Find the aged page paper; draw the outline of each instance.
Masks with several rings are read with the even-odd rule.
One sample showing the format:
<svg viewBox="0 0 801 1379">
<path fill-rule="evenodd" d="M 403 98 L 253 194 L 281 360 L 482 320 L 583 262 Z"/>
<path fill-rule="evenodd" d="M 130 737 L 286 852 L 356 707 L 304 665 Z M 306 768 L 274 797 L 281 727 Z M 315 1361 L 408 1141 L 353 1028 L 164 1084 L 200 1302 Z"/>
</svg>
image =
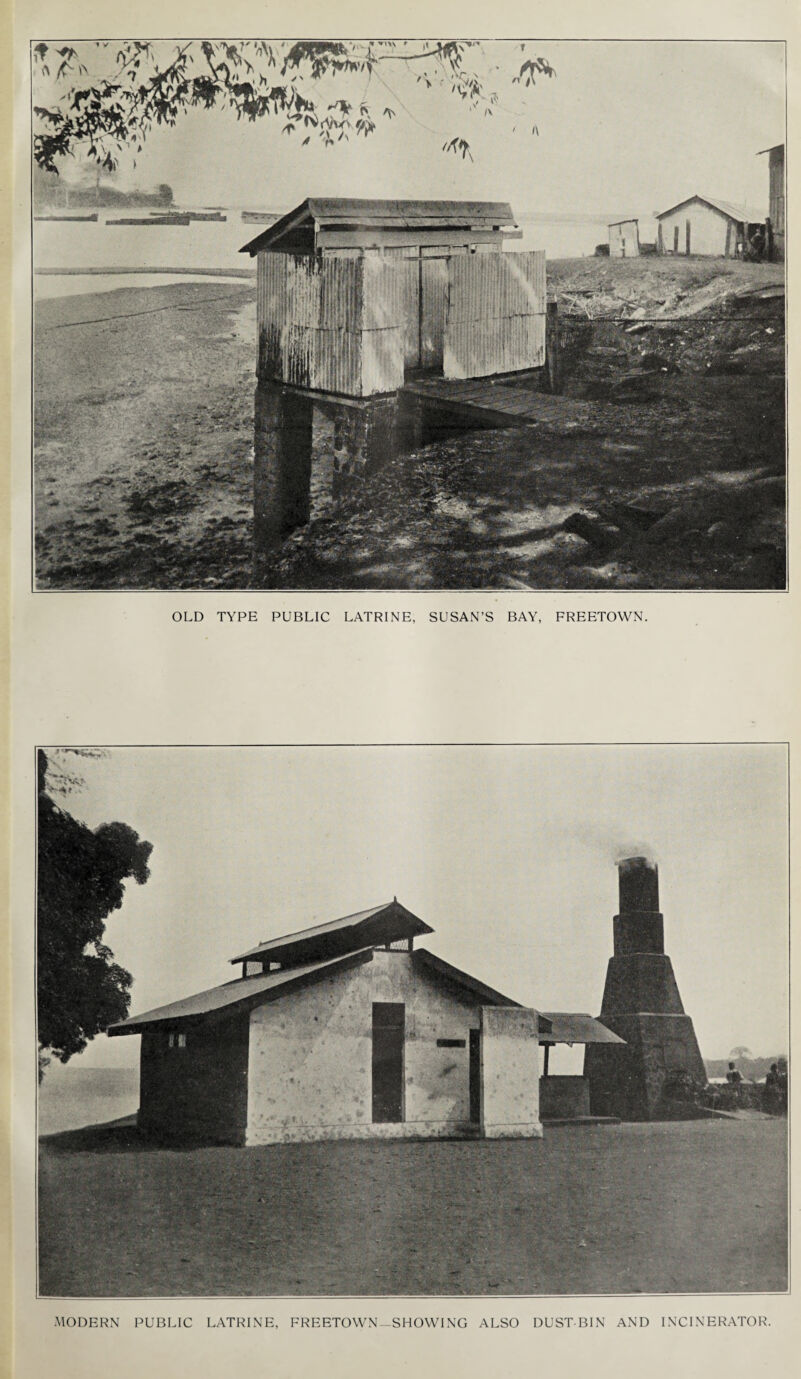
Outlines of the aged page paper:
<svg viewBox="0 0 801 1379">
<path fill-rule="evenodd" d="M 793 253 L 786 236 L 785 149 L 791 150 L 799 18 L 779 2 L 746 17 L 682 4 L 666 15 L 572 4 L 557 16 L 443 6 L 417 19 L 353 5 L 332 15 L 146 6 L 131 15 L 53 3 L 18 9 L 15 38 L 12 867 L 14 1375 L 244 1374 L 521 1368 L 784 1373 L 799 1329 L 790 1268 L 791 801 L 797 788 L 798 613 L 786 468 Z"/>
</svg>

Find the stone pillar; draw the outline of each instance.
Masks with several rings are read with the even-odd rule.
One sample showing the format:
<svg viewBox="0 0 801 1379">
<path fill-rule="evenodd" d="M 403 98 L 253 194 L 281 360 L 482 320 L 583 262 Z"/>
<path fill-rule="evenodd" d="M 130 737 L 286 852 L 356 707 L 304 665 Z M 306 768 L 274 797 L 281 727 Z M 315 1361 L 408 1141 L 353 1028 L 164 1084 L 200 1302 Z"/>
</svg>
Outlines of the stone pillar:
<svg viewBox="0 0 801 1379">
<path fill-rule="evenodd" d="M 256 556 L 267 553 L 291 531 L 308 521 L 312 446 L 313 401 L 301 393 L 274 384 L 260 383 L 256 390 L 254 436 L 254 549 Z"/>
<path fill-rule="evenodd" d="M 354 482 L 358 482 L 377 470 L 395 453 L 397 442 L 397 427 L 398 405 L 397 394 L 353 403 L 334 403 L 334 465 L 333 486 L 334 498 L 347 492 Z"/>
<path fill-rule="evenodd" d="M 531 1008 L 486 1006 L 481 1008 L 481 1134 L 487 1138 L 533 1138 L 542 1136 L 539 1108 L 539 1017 L 537 1011 Z"/>
</svg>

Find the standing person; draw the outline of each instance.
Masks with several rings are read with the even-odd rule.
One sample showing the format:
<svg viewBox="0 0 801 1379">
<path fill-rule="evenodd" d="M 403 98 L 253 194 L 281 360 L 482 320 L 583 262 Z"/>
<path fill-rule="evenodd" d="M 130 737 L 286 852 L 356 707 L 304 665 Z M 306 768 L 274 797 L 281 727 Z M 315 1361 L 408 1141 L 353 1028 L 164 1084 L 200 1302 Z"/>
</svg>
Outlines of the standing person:
<svg viewBox="0 0 801 1379">
<path fill-rule="evenodd" d="M 780 1109 L 781 1093 L 778 1066 L 775 1061 L 770 1067 L 765 1079 L 763 1101 L 763 1109 L 772 1114 L 777 1114 Z"/>
<path fill-rule="evenodd" d="M 740 1096 L 742 1080 L 741 1074 L 733 1061 L 729 1061 L 726 1076 L 727 1083 L 734 1089 L 734 1099 L 738 1104 L 740 1101 Z"/>
</svg>

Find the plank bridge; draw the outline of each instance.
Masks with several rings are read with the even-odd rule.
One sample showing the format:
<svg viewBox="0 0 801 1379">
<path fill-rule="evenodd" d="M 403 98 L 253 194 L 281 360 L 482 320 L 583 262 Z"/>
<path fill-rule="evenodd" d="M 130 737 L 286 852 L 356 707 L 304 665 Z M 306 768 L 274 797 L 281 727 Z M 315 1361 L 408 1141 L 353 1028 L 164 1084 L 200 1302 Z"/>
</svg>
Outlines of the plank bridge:
<svg viewBox="0 0 801 1379">
<path fill-rule="evenodd" d="M 567 422 L 578 423 L 589 419 L 593 408 L 589 402 L 544 393 L 520 384 L 510 384 L 491 378 L 477 378 L 462 380 L 436 378 L 407 382 L 400 391 L 400 395 L 468 427 L 484 426 L 492 428 L 525 426 L 538 423 L 561 427 Z"/>
</svg>

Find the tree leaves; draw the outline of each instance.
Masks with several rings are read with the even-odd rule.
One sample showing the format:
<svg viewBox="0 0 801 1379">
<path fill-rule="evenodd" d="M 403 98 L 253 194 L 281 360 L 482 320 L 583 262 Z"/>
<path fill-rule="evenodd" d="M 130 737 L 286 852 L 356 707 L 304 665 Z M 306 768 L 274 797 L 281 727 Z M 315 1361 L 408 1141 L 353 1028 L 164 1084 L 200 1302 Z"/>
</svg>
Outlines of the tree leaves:
<svg viewBox="0 0 801 1379">
<path fill-rule="evenodd" d="M 37 972 L 38 1036 L 41 1049 L 52 1052 L 63 1062 L 84 1049 L 89 1040 L 128 1011 L 132 975 L 114 962 L 111 950 L 103 941 L 106 917 L 124 903 L 124 882 L 131 877 L 140 885 L 148 881 L 151 844 L 144 841 L 125 823 L 115 822 L 102 825 L 93 831 L 55 804 L 48 789 L 48 761 L 45 752 L 39 752 L 39 822 L 37 860 L 38 892 L 37 915 Z M 55 781 L 61 792 L 74 789 L 77 776 L 60 766 Z"/>
<path fill-rule="evenodd" d="M 443 151 L 455 153 L 464 159 L 468 159 L 474 161 L 470 147 L 467 141 L 461 137 L 454 137 L 442 145 Z"/>
<path fill-rule="evenodd" d="M 376 131 L 378 119 L 395 120 L 398 106 L 419 125 L 428 129 L 385 80 L 381 72 L 407 69 L 425 91 L 438 87 L 470 109 L 490 117 L 503 107 L 493 84 L 494 71 L 479 70 L 485 49 L 478 40 L 449 40 L 436 43 L 407 40 L 344 41 L 312 40 L 268 42 L 264 40 L 229 41 L 205 39 L 179 43 L 139 41 L 89 42 L 75 46 L 38 43 L 31 48 L 36 93 L 47 94 L 35 104 L 34 156 L 39 166 L 53 173 L 66 156 L 91 156 L 100 165 L 113 170 L 123 150 L 142 149 L 154 125 L 172 127 L 189 108 L 229 110 L 241 121 L 280 116 L 284 134 L 302 128 L 304 146 L 315 136 L 326 146 L 354 137 L 368 137 Z M 555 74 L 547 59 L 537 54 L 526 56 L 512 82 L 530 88 L 540 76 Z M 372 77 L 377 77 L 394 101 L 374 108 L 366 98 Z M 458 135 L 443 142 L 443 151 L 473 160 L 468 140 Z M 366 79 L 362 100 L 355 106 L 348 97 L 347 79 L 360 75 Z M 86 76 L 105 65 L 103 77 Z M 341 94 L 330 93 L 339 81 Z"/>
</svg>

